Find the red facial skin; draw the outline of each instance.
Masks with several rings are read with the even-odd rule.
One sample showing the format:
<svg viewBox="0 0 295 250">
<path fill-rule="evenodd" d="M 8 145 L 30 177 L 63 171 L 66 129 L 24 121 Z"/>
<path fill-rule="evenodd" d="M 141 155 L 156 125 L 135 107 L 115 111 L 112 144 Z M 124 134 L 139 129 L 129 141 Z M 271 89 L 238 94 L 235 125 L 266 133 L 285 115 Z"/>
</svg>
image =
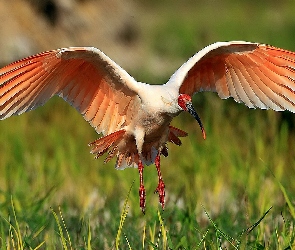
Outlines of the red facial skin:
<svg viewBox="0 0 295 250">
<path fill-rule="evenodd" d="M 180 94 L 178 98 L 178 104 L 184 111 L 188 111 L 186 104 L 189 102 L 192 102 L 192 100 L 190 96 L 186 94 Z"/>
</svg>

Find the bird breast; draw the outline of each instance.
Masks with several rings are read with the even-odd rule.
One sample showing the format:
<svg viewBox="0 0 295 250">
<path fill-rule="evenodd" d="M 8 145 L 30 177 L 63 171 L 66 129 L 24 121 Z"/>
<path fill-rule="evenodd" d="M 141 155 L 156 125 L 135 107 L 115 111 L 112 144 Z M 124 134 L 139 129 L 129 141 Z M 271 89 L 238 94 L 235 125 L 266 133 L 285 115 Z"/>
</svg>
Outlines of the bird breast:
<svg viewBox="0 0 295 250">
<path fill-rule="evenodd" d="M 135 130 L 138 128 L 144 132 L 144 139 L 143 146 L 147 145 L 151 145 L 157 149 L 162 146 L 167 142 L 169 130 L 169 125 L 174 117 L 179 114 L 180 110 L 176 102 L 177 98 L 177 91 L 173 90 L 169 88 L 165 85 L 150 85 L 141 83 L 141 91 L 139 95 L 141 100 L 141 104 L 138 108 L 136 113 L 136 117 L 134 120 Z"/>
<path fill-rule="evenodd" d="M 175 105 L 176 93 L 172 95 L 170 90 L 165 88 L 163 85 L 148 85 L 143 83 L 139 83 L 140 89 L 140 94 L 138 94 L 140 99 L 140 104 L 136 107 L 133 110 L 128 123 L 123 129 L 127 132 L 123 142 L 119 146 L 119 151 L 122 152 L 126 151 L 124 155 L 133 155 L 140 154 L 147 165 L 151 164 L 154 160 L 155 154 L 163 148 L 168 140 L 169 126 L 173 118 L 180 113 L 179 107 Z"/>
<path fill-rule="evenodd" d="M 134 115 L 133 120 L 127 130 L 129 135 L 133 135 L 135 140 L 137 144 L 137 150 L 142 152 L 147 151 L 151 151 L 153 148 L 158 150 L 162 146 L 167 142 L 169 129 L 169 125 L 172 121 L 173 117 L 168 114 L 164 112 L 160 112 L 156 110 L 151 108 L 147 108 L 142 104 L 138 109 L 135 116 Z"/>
<path fill-rule="evenodd" d="M 171 116 L 165 113 L 153 111 L 151 112 L 145 112 L 141 113 L 140 124 L 140 126 L 144 129 L 145 135 L 145 142 L 155 142 L 163 137 L 166 138 L 168 135 L 168 127 L 172 120 Z"/>
<path fill-rule="evenodd" d="M 141 116 L 140 125 L 144 132 L 144 135 L 141 148 L 136 147 L 138 151 L 141 151 L 145 164 L 148 165 L 154 162 L 157 152 L 161 151 L 163 147 L 164 147 L 168 140 L 169 129 L 169 125 L 172 120 L 172 117 L 165 113 L 157 112 L 143 112 L 144 116 Z"/>
<path fill-rule="evenodd" d="M 139 108 L 137 114 L 133 118 L 132 123 L 124 129 L 127 132 L 124 136 L 122 141 L 118 144 L 116 169 L 123 169 L 127 167 L 137 167 L 140 157 L 145 165 L 149 165 L 153 163 L 158 152 L 161 151 L 168 139 L 169 127 L 172 117 L 162 113 L 156 112 L 147 112 L 146 110 L 141 112 L 142 108 Z"/>
</svg>

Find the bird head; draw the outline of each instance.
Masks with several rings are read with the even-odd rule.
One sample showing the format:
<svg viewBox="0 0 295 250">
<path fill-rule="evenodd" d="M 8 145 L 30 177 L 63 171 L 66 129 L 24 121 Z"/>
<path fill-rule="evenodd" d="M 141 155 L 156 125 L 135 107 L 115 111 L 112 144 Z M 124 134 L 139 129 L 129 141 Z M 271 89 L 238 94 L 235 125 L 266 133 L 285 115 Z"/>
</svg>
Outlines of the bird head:
<svg viewBox="0 0 295 250">
<path fill-rule="evenodd" d="M 202 132 L 203 137 L 205 140 L 206 136 L 205 131 L 202 123 L 200 118 L 194 108 L 192 102 L 191 96 L 190 96 L 186 94 L 180 94 L 178 97 L 178 104 L 182 110 L 189 112 L 197 121 L 198 122 Z"/>
</svg>

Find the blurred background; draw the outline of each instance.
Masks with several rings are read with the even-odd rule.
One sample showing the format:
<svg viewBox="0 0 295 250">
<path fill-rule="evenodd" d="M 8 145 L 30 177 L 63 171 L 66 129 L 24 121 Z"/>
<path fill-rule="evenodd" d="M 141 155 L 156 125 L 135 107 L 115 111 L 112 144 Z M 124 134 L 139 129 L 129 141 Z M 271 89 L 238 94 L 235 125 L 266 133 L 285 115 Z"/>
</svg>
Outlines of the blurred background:
<svg viewBox="0 0 295 250">
<path fill-rule="evenodd" d="M 42 51 L 73 46 L 91 46 L 99 48 L 139 81 L 160 84 L 165 83 L 173 72 L 192 55 L 205 46 L 218 41 L 240 40 L 264 43 L 295 51 L 295 1 L 283 0 L 258 1 L 254 0 L 188 0 L 184 1 L 170 0 L 123 0 L 0 0 L 0 65 L 3 66 L 13 61 Z M 162 171 L 167 193 L 167 219 L 173 226 L 174 220 L 193 214 L 193 220 L 202 226 L 206 220 L 201 204 L 222 223 L 238 222 L 230 226 L 250 224 L 271 206 L 275 206 L 272 219 L 276 219 L 285 208 L 286 201 L 276 181 L 281 182 L 290 194 L 295 192 L 294 115 L 288 112 L 278 113 L 270 111 L 252 110 L 231 100 L 222 101 L 213 93 L 202 93 L 194 96 L 194 103 L 207 132 L 207 140 L 203 141 L 197 123 L 187 115 L 181 114 L 172 124 L 188 132 L 191 137 L 183 138 L 183 147 L 170 146 L 169 157 L 162 160 Z M 119 218 L 121 208 L 131 184 L 135 180 L 130 199 L 130 214 L 141 217 L 138 201 L 138 170 L 114 171 L 114 161 L 104 166 L 103 159 L 94 160 L 86 144 L 96 139 L 98 135 L 75 110 L 58 98 L 54 98 L 42 108 L 18 117 L 13 117 L 0 122 L 0 191 L 0 205 L 3 216 L 8 214 L 12 195 L 19 215 L 26 219 L 47 212 L 49 206 L 63 205 L 62 209 L 77 219 L 89 211 L 93 213 L 93 224 L 107 227 L 110 217 Z M 147 191 L 147 222 L 150 214 L 154 215 L 158 204 L 158 198 L 153 192 L 157 183 L 157 176 L 154 167 L 145 168 L 145 179 Z M 113 241 L 116 227 L 111 231 L 102 234 L 110 236 Z M 181 215 L 175 217 L 175 208 L 182 210 Z M 139 228 L 142 222 L 136 220 L 135 225 Z M 271 223 L 264 228 L 269 233 Z M 186 223 L 182 221 L 178 228 Z"/>
<path fill-rule="evenodd" d="M 187 0 L 182 2 L 165 0 L 160 2 L 154 1 L 85 0 L 20 0 L 8 1 L 0 0 L 0 16 L 2 24 L 0 31 L 1 38 L 0 45 L 1 55 L 0 64 L 4 65 L 17 59 L 42 51 L 71 46 L 91 46 L 98 47 L 129 71 L 136 72 L 142 72 L 138 75 L 146 74 L 151 78 L 164 79 L 189 57 L 203 47 L 216 41 L 243 40 L 266 43 L 289 49 L 294 49 L 294 42 L 295 26 L 293 16 L 295 3 L 285 0 L 279 2 L 271 0 L 264 2 L 259 2 L 248 0 L 242 0 L 238 2 L 230 0 L 221 1 L 217 0 L 200 1 L 196 0 Z"/>
</svg>

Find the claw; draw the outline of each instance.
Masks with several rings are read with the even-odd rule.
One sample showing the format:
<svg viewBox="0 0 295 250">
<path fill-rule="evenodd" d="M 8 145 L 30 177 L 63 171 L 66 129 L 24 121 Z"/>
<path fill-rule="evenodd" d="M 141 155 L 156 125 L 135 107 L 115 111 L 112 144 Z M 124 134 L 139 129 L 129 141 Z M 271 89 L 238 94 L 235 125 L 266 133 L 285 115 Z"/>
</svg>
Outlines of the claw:
<svg viewBox="0 0 295 250">
<path fill-rule="evenodd" d="M 161 205 L 163 210 L 164 210 L 165 204 L 165 186 L 160 169 L 160 153 L 156 156 L 155 163 L 158 174 L 158 185 L 154 193 L 158 193 L 159 198 L 159 202 Z"/>
</svg>

